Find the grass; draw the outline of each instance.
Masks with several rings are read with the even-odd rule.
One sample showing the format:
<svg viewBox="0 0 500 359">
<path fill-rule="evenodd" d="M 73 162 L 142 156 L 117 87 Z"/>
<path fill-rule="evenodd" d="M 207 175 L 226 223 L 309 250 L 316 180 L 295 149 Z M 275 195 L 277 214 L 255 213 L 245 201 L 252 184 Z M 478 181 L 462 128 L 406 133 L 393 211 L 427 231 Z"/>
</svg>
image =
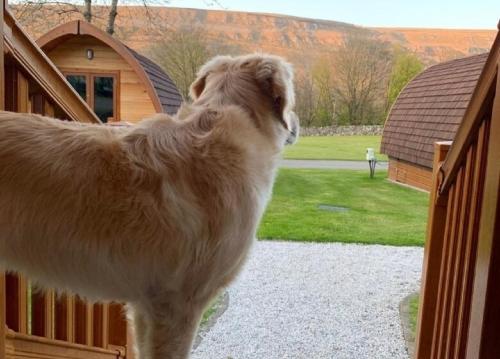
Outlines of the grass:
<svg viewBox="0 0 500 359">
<path fill-rule="evenodd" d="M 383 155 L 379 153 L 381 140 L 381 136 L 315 136 L 313 137 L 299 137 L 298 143 L 287 148 L 284 155 L 284 159 L 301 159 L 324 160 L 356 160 L 365 161 L 366 148 L 370 147 L 375 149 L 377 160 L 382 161 L 387 161 L 387 156 Z"/>
<path fill-rule="evenodd" d="M 216 297 L 207 307 L 204 312 L 200 323 L 200 326 L 203 326 L 207 324 L 209 320 L 216 311 L 218 307 L 219 303 L 218 304 L 219 297 Z"/>
<path fill-rule="evenodd" d="M 378 171 L 374 179 L 369 178 L 367 171 L 332 170 L 281 169 L 277 177 L 272 200 L 267 209 L 259 230 L 259 238 L 304 241 L 379 244 L 403 246 L 407 245 L 422 246 L 424 242 L 427 213 L 428 195 L 418 191 L 393 184 L 386 180 L 386 171 Z M 350 209 L 346 212 L 331 212 L 318 209 L 319 204 L 342 206 Z"/>
<path fill-rule="evenodd" d="M 416 330 L 417 318 L 419 302 L 419 295 L 415 295 L 410 298 L 409 305 L 409 320 L 410 328 L 413 334 L 415 334 Z"/>
</svg>

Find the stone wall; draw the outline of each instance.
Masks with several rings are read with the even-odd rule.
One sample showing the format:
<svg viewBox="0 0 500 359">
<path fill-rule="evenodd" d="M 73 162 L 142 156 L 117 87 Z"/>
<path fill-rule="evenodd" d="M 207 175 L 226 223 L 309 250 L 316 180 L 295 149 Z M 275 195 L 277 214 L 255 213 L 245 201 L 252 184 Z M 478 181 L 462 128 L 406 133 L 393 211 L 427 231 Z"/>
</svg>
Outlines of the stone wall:
<svg viewBox="0 0 500 359">
<path fill-rule="evenodd" d="M 315 127 L 301 128 L 300 136 L 328 136 L 339 135 L 343 136 L 358 135 L 381 135 L 383 130 L 383 126 L 330 126 L 326 127 Z"/>
</svg>

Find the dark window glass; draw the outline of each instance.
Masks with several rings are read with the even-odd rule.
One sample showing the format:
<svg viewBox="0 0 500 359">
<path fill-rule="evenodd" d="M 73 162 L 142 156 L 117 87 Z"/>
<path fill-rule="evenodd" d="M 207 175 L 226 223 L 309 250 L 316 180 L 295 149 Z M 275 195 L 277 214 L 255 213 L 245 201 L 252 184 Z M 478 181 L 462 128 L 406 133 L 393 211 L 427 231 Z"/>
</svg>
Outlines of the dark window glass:
<svg viewBox="0 0 500 359">
<path fill-rule="evenodd" d="M 82 75 L 68 75 L 66 76 L 67 80 L 76 91 L 82 98 L 85 102 L 87 100 L 86 97 L 86 90 L 87 86 L 86 81 L 86 76 Z"/>
<path fill-rule="evenodd" d="M 104 123 L 108 121 L 108 118 L 114 117 L 114 103 L 113 98 L 114 96 L 113 91 L 114 77 L 99 76 L 95 76 L 94 79 L 94 110 L 96 114 Z"/>
</svg>

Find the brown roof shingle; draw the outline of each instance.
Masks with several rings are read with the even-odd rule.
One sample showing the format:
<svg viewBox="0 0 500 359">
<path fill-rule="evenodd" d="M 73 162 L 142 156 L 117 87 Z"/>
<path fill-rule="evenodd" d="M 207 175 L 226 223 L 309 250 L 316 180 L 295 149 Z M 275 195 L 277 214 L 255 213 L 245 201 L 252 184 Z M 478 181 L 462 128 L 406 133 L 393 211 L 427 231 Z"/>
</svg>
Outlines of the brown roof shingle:
<svg viewBox="0 0 500 359">
<path fill-rule="evenodd" d="M 486 53 L 465 58 L 450 61 L 430 67 L 414 78 L 402 91 L 394 104 L 386 121 L 383 133 L 381 151 L 391 157 L 430 168 L 432 167 L 434 141 L 448 141 L 453 139 L 464 114 L 487 58 L 488 54 Z"/>
</svg>

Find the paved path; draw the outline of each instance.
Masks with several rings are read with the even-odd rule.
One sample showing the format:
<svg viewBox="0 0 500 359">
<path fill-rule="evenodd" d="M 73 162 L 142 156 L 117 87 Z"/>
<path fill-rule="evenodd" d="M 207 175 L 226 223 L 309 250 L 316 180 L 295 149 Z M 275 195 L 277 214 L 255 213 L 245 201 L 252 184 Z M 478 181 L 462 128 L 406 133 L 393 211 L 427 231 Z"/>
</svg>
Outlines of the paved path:
<svg viewBox="0 0 500 359">
<path fill-rule="evenodd" d="M 293 168 L 316 169 L 341 169 L 360 170 L 364 170 L 369 171 L 369 166 L 367 161 L 348 161 L 326 160 L 281 160 L 281 167 Z M 387 162 L 378 162 L 375 170 L 386 170 L 388 166 L 387 167 Z"/>
<path fill-rule="evenodd" d="M 309 359 L 337 358 L 342 359 L 389 359 L 408 358 L 404 345 L 399 318 L 399 303 L 405 296 L 419 288 L 423 250 L 415 247 L 404 247 L 301 243 L 261 241 L 256 244 L 250 258 L 238 279 L 229 289 L 229 306 L 204 338 L 193 354 L 193 359 L 274 359 L 278 358 Z"/>
</svg>

